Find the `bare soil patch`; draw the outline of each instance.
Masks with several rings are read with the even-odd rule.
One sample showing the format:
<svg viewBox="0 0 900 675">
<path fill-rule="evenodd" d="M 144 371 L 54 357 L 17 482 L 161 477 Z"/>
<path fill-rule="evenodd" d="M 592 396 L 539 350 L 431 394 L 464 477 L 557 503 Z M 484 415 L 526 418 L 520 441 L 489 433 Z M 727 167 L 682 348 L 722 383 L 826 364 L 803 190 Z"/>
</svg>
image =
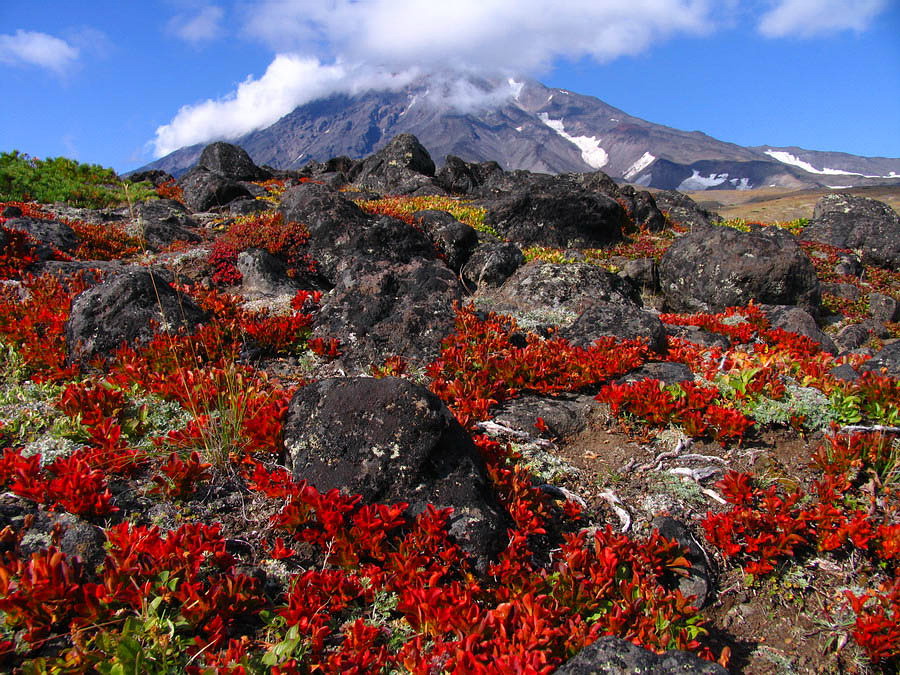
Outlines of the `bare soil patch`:
<svg viewBox="0 0 900 675">
<path fill-rule="evenodd" d="M 752 190 L 721 190 L 686 193 L 701 206 L 717 213 L 725 219 L 740 218 L 751 221 L 769 222 L 788 221 L 800 218 L 811 218 L 815 204 L 824 195 L 836 192 L 844 192 L 885 202 L 900 213 L 900 186 L 879 186 L 839 189 L 792 190 L 785 188 L 763 188 Z"/>
<path fill-rule="evenodd" d="M 700 543 L 706 540 L 700 521 L 708 512 L 721 509 L 714 483 L 728 470 L 748 472 L 789 489 L 808 483 L 817 474 L 809 464 L 812 453 L 822 439 L 822 433 L 802 435 L 787 430 L 762 430 L 737 447 L 724 447 L 710 440 L 684 444 L 676 433 L 662 432 L 654 439 L 636 436 L 598 410 L 589 428 L 570 438 L 556 439 L 556 456 L 574 469 L 556 482 L 585 500 L 585 516 L 596 527 L 608 524 L 618 531 L 624 527 L 623 511 L 630 517 L 629 533 L 647 535 L 654 517 L 667 514 L 685 523 Z M 837 561 L 816 556 L 816 551 L 805 551 L 802 564 L 784 564 L 774 573 L 756 581 L 744 575 L 742 569 L 719 558 L 712 560 L 714 594 L 703 612 L 714 645 L 731 649 L 729 672 L 753 675 L 843 673 L 871 673 L 848 632 L 852 618 L 837 606 L 842 590 L 853 584 L 859 567 L 852 557 Z M 699 481 L 690 478 L 686 469 L 708 476 Z"/>
</svg>

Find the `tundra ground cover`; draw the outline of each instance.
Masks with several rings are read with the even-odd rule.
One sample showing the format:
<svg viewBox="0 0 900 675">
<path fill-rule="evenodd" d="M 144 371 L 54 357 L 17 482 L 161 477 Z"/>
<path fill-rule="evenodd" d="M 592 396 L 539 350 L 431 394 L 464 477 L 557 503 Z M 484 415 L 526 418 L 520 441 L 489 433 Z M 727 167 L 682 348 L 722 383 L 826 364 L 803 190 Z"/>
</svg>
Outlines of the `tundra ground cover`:
<svg viewBox="0 0 900 675">
<path fill-rule="evenodd" d="M 498 236 L 497 232 L 484 222 L 486 211 L 483 207 L 476 206 L 465 200 L 451 197 L 427 196 L 419 197 L 389 197 L 371 200 L 356 200 L 359 207 L 369 214 L 390 216 L 414 225 L 414 214 L 419 211 L 428 210 L 439 210 L 448 212 L 461 222 L 481 232 Z"/>
<path fill-rule="evenodd" d="M 593 530 L 575 502 L 558 502 L 538 488 L 515 450 L 476 431 L 500 405 L 526 393 L 551 397 L 577 391 L 605 400 L 627 433 L 649 439 L 670 427 L 737 453 L 766 429 L 826 430 L 810 448 L 808 484 L 766 483 L 764 477 L 729 471 L 716 486 L 726 503 L 704 516 L 702 527 L 728 567 L 752 575 L 747 584 L 817 556 L 857 565 L 853 584 L 830 597 L 833 611 L 853 614 L 845 628 L 877 668 L 893 668 L 900 656 L 897 503 L 899 447 L 895 430 L 900 394 L 897 381 L 875 373 L 847 383 L 830 372 L 840 364 L 860 365 L 862 359 L 831 357 L 806 338 L 772 329 L 753 304 L 714 315 L 662 316 L 670 325 L 695 325 L 730 338 L 729 348 L 705 348 L 671 338 L 668 359 L 686 363 L 706 381 L 665 386 L 651 379 L 627 385 L 613 380 L 652 359 L 643 343 L 608 339 L 580 349 L 553 335 L 527 334 L 510 318 L 457 307 L 456 329 L 426 373 L 430 386 L 475 435 L 496 489 L 515 522 L 508 545 L 483 577 L 446 533 L 450 513 L 431 510 L 413 517 L 402 504 L 369 504 L 336 491 L 322 493 L 280 469 L 281 425 L 290 395 L 303 381 L 282 380 L 241 357 L 249 345 L 272 357 L 295 355 L 310 348 L 317 295 L 298 293 L 288 317 L 249 313 L 234 297 L 197 286 L 179 286 L 216 318 L 193 334 L 161 334 L 143 346 L 125 347 L 83 372 L 66 364 L 64 328 L 71 298 L 91 281 L 88 274 L 63 282 L 51 276 L 25 278 L 0 290 L 0 330 L 8 379 L 23 388 L 28 380 L 44 382 L 76 448 L 53 460 L 26 451 L 15 428 L 1 427 L 0 483 L 26 515 L 0 531 L 0 659 L 5 667 L 48 671 L 151 672 L 548 672 L 600 635 L 618 635 L 656 650 L 680 648 L 727 661 L 728 647 L 676 584 L 690 566 L 679 547 L 653 533 L 626 536 L 601 523 Z M 63 526 L 73 519 L 97 527 L 105 542 L 103 557 L 90 565 L 62 552 Z M 207 508 L 225 486 L 242 497 L 251 516 L 216 522 Z M 289 237 L 276 251 L 302 255 L 304 241 L 274 219 L 246 229 Z M 50 517 L 60 523 L 44 546 L 34 546 L 35 519 Z M 244 539 L 252 521 L 264 523 L 258 541 Z M 554 535 L 559 545 L 549 556 L 542 543 Z M 398 361 L 391 362 L 390 374 L 403 374 Z"/>
</svg>

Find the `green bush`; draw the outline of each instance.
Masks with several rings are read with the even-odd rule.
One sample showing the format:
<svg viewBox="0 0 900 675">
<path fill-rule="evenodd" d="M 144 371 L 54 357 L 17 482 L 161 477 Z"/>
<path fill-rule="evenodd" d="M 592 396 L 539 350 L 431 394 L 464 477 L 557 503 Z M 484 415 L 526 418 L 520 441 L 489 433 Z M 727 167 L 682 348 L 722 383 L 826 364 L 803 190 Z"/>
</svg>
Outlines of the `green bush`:
<svg viewBox="0 0 900 675">
<path fill-rule="evenodd" d="M 43 203 L 65 202 L 74 206 L 99 208 L 121 204 L 127 200 L 125 185 L 113 170 L 96 165 L 85 164 L 63 157 L 49 158 L 42 160 L 14 151 L 0 154 L 0 201 L 35 201 Z M 140 196 L 146 198 L 145 190 L 138 190 Z"/>
</svg>

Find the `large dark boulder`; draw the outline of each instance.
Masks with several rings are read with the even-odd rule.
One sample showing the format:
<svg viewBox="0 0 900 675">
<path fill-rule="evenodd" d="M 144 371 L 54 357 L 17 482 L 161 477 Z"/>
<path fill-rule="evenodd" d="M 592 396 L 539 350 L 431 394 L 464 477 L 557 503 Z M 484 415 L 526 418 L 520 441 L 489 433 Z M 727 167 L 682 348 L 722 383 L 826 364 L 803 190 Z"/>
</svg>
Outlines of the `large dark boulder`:
<svg viewBox="0 0 900 675">
<path fill-rule="evenodd" d="M 354 203 L 332 188 L 316 183 L 309 182 L 292 187 L 285 191 L 279 208 L 285 220 L 303 223 L 309 231 L 312 238 L 331 238 L 342 235 L 346 229 L 351 229 L 367 222 L 368 216 Z"/>
<path fill-rule="evenodd" d="M 295 478 L 305 480 L 320 490 L 339 489 L 350 494 L 360 494 L 366 502 L 408 502 L 411 513 L 420 513 L 429 505 L 454 508 L 450 531 L 461 546 L 475 557 L 481 567 L 505 545 L 509 518 L 494 492 L 479 453 L 468 435 L 439 398 L 420 385 L 398 378 L 329 378 L 301 388 L 291 401 L 284 428 L 286 461 Z"/>
<path fill-rule="evenodd" d="M 536 435 L 535 424 L 538 418 L 543 419 L 549 434 L 556 437 L 573 437 L 586 429 L 590 423 L 591 417 L 598 405 L 593 396 L 585 395 L 564 394 L 551 397 L 524 394 L 518 397 L 504 402 L 493 411 L 492 421 L 513 430 L 520 438 Z"/>
<path fill-rule="evenodd" d="M 634 675 L 639 673 L 643 675 L 728 675 L 728 671 L 720 665 L 704 660 L 688 652 L 674 650 L 658 654 L 620 638 L 606 635 L 583 649 L 574 657 L 553 672 L 557 675 Z"/>
<path fill-rule="evenodd" d="M 341 365 L 349 371 L 368 372 L 372 365 L 380 365 L 388 357 L 398 353 L 415 365 L 424 366 L 438 355 L 441 340 L 453 331 L 454 323 L 453 302 L 462 298 L 462 290 L 454 273 L 440 261 L 419 259 L 404 263 L 363 259 L 347 266 L 338 277 L 336 286 L 322 301 L 317 317 L 315 332 L 317 336 L 340 339 L 341 345 Z"/>
<path fill-rule="evenodd" d="M 145 269 L 133 269 L 114 276 L 84 291 L 74 299 L 66 328 L 67 358 L 69 363 L 83 364 L 98 356 L 107 356 L 124 343 L 149 340 L 154 334 L 165 330 L 190 329 L 206 319 L 206 314 L 190 298 L 175 291 L 163 276 Z"/>
<path fill-rule="evenodd" d="M 687 228 L 692 231 L 707 228 L 721 219 L 716 215 L 700 207 L 694 200 L 680 192 L 671 190 L 655 192 L 653 196 L 656 205 L 663 213 L 668 215 L 668 220 Z"/>
<path fill-rule="evenodd" d="M 198 227 L 198 223 L 191 218 L 186 208 L 180 203 L 173 200 L 161 199 L 141 203 L 135 209 L 135 217 L 129 228 L 130 233 L 140 237 L 150 249 L 157 250 L 169 245 L 176 241 L 199 242 L 201 238 L 188 229 Z"/>
<path fill-rule="evenodd" d="M 285 220 L 304 224 L 310 235 L 307 251 L 318 264 L 319 271 L 332 285 L 336 284 L 346 268 L 354 266 L 359 259 L 385 261 L 402 264 L 418 259 L 436 259 L 438 254 L 437 248 L 425 233 L 406 223 L 389 217 L 383 217 L 373 220 L 339 193 L 325 186 L 307 183 L 288 190 L 282 200 L 281 211 Z"/>
<path fill-rule="evenodd" d="M 539 245 L 561 248 L 596 248 L 616 243 L 623 238 L 623 232 L 630 224 L 627 214 L 620 204 L 611 197 L 575 186 L 568 182 L 560 180 L 544 183 L 542 189 L 530 189 L 506 195 L 487 203 L 486 224 L 495 228 L 502 236 L 523 246 Z"/>
<path fill-rule="evenodd" d="M 475 192 L 484 185 L 491 176 L 498 173 L 502 173 L 502 169 L 498 163 L 492 161 L 480 163 L 470 163 L 452 155 L 447 155 L 445 165 L 435 174 L 434 183 L 449 193 L 465 195 Z"/>
<path fill-rule="evenodd" d="M 494 297 L 503 306 L 523 311 L 536 309 L 557 310 L 580 313 L 593 303 L 602 302 L 639 306 L 640 300 L 637 290 L 626 280 L 599 267 L 585 263 L 555 264 L 534 261 L 519 268 L 499 289 Z"/>
<path fill-rule="evenodd" d="M 900 268 L 900 215 L 886 204 L 872 199 L 839 193 L 824 196 L 816 203 L 812 220 L 800 234 L 801 239 L 821 242 L 841 248 L 852 249 L 860 253 L 863 263 L 895 270 Z"/>
<path fill-rule="evenodd" d="M 414 218 L 440 250 L 448 266 L 457 273 L 467 261 L 479 243 L 477 231 L 473 228 L 455 219 L 451 214 L 444 211 L 430 210 L 424 210 L 413 214 Z"/>
<path fill-rule="evenodd" d="M 478 289 L 497 287 L 501 285 L 518 269 L 525 263 L 524 255 L 519 247 L 510 242 L 504 242 L 488 241 L 477 247 L 460 270 L 460 276 L 468 291 L 473 292 Z"/>
<path fill-rule="evenodd" d="M 660 210 L 653 196 L 647 191 L 637 191 L 632 187 L 627 185 L 620 188 L 619 202 L 623 203 L 633 223 L 636 228 L 653 232 L 662 231 L 666 225 L 666 220 L 664 215 Z"/>
<path fill-rule="evenodd" d="M 241 275 L 241 293 L 246 296 L 277 296 L 295 293 L 300 288 L 299 284 L 289 277 L 287 267 L 281 259 L 262 249 L 252 248 L 239 253 L 236 266 Z"/>
<path fill-rule="evenodd" d="M 659 266 L 660 282 L 667 309 L 677 312 L 719 312 L 730 306 L 744 305 L 751 301 L 775 305 L 797 305 L 815 314 L 820 300 L 819 282 L 813 264 L 791 235 L 778 228 L 763 228 L 745 233 L 729 227 L 718 226 L 695 231 L 676 240 L 663 256 Z"/>
<path fill-rule="evenodd" d="M 346 265 L 349 258 L 357 259 L 362 258 L 385 261 L 402 264 L 418 259 L 432 260 L 438 258 L 438 250 L 432 240 L 422 231 L 404 222 L 385 216 L 352 231 L 347 238 L 333 250 L 344 258 L 338 269 Z"/>
<path fill-rule="evenodd" d="M 216 142 L 205 146 L 196 165 L 226 178 L 237 181 L 260 181 L 273 177 L 270 172 L 257 166 L 243 148 L 226 142 Z"/>
<path fill-rule="evenodd" d="M 305 183 L 288 189 L 283 195 L 280 208 L 285 222 L 297 222 L 303 224 L 309 232 L 310 237 L 308 245 L 309 254 L 318 264 L 321 273 L 333 283 L 338 263 L 346 256 L 350 240 L 362 229 L 368 226 L 370 219 L 356 204 L 342 196 L 339 192 L 326 186 L 314 183 Z"/>
<path fill-rule="evenodd" d="M 178 182 L 183 191 L 185 204 L 194 212 L 205 212 L 217 207 L 222 207 L 237 199 L 250 197 L 251 193 L 247 187 L 236 181 L 200 166 L 195 166 L 181 177 Z"/>
<path fill-rule="evenodd" d="M 392 139 L 386 146 L 373 155 L 354 165 L 349 172 L 348 177 L 353 184 L 361 188 L 384 194 L 412 194 L 423 188 L 434 188 L 435 165 L 427 150 L 421 144 L 416 137 L 410 134 L 400 134 Z"/>
<path fill-rule="evenodd" d="M 175 178 L 166 171 L 159 169 L 152 169 L 144 171 L 136 172 L 128 174 L 124 177 L 129 181 L 134 182 L 149 182 L 157 187 Z"/>
<path fill-rule="evenodd" d="M 667 332 L 657 315 L 642 309 L 633 304 L 620 304 L 598 301 L 593 301 L 584 309 L 573 324 L 561 331 L 560 335 L 576 346 L 588 347 L 598 338 L 611 336 L 621 339 L 646 339 L 651 350 L 660 354 L 667 353 Z"/>
<path fill-rule="evenodd" d="M 40 260 L 46 260 L 53 256 L 54 251 L 59 251 L 65 253 L 73 253 L 79 243 L 78 237 L 74 231 L 69 225 L 56 221 L 26 217 L 10 218 L 1 224 L 7 229 L 26 233 L 39 244 L 36 252 Z"/>
</svg>

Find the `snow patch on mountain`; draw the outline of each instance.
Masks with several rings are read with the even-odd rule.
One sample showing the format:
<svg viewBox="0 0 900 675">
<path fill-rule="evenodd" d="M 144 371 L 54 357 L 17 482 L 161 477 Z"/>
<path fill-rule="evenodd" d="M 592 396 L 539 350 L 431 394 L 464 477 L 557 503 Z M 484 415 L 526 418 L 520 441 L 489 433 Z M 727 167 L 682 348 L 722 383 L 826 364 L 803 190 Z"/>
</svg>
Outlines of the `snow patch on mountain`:
<svg viewBox="0 0 900 675">
<path fill-rule="evenodd" d="M 406 115 L 413 107 L 417 102 L 419 97 L 418 94 L 414 94 L 410 99 L 409 103 L 405 109 L 400 113 L 400 117 Z"/>
<path fill-rule="evenodd" d="M 581 152 L 582 159 L 590 166 L 596 169 L 600 169 L 608 163 L 609 159 L 608 154 L 600 145 L 601 139 L 596 137 L 580 136 L 572 136 L 566 133 L 563 120 L 551 120 L 548 113 L 539 113 L 538 116 L 543 123 L 552 129 L 559 135 L 575 145 Z"/>
<path fill-rule="evenodd" d="M 638 174 L 651 164 L 657 158 L 649 152 L 645 152 L 642 156 L 631 165 L 623 174 L 623 178 L 629 180 Z"/>
<path fill-rule="evenodd" d="M 766 150 L 765 154 L 783 163 L 800 168 L 810 173 L 821 175 L 850 175 L 859 176 L 867 178 L 892 178 L 899 177 L 897 173 L 892 171 L 887 175 L 868 175 L 846 170 L 828 168 L 818 169 L 809 163 L 785 151 Z"/>
<path fill-rule="evenodd" d="M 721 185 L 729 179 L 728 173 L 718 174 L 709 174 L 709 176 L 702 176 L 697 170 L 693 170 L 692 176 L 683 180 L 676 189 L 679 191 L 704 190 Z"/>
</svg>

